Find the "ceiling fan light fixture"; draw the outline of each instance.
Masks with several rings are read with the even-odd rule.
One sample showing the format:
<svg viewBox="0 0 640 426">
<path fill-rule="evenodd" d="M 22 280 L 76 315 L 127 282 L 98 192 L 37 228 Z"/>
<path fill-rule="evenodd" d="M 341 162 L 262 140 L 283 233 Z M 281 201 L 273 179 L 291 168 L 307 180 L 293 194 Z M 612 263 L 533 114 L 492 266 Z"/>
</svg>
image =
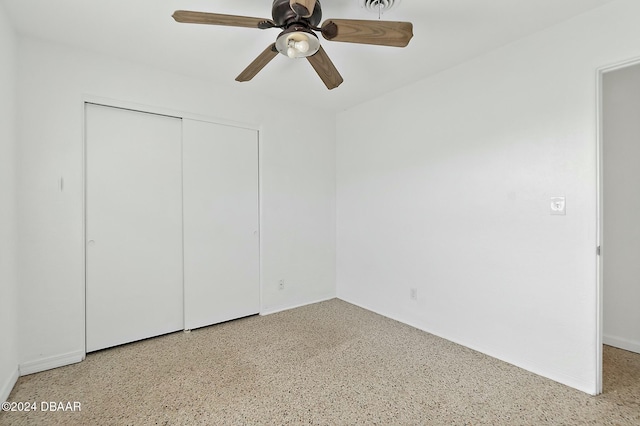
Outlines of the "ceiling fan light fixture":
<svg viewBox="0 0 640 426">
<path fill-rule="evenodd" d="M 181 10 L 176 10 L 172 16 L 176 22 L 185 23 L 251 28 L 263 30 L 273 28 L 285 29 L 277 38 L 276 42 L 271 44 L 261 53 L 236 77 L 236 81 L 243 82 L 250 81 L 280 53 L 290 58 L 306 58 L 317 74 L 329 90 L 335 89 L 343 83 L 343 79 L 333 63 L 321 45 L 318 36 L 315 32 L 321 33 L 324 39 L 330 41 L 394 47 L 406 47 L 414 35 L 412 22 L 341 19 L 326 20 L 321 26 L 322 16 L 321 0 L 272 0 L 272 20 L 253 17 Z M 388 9 L 397 4 L 401 0 L 358 0 L 364 6 L 377 7 L 380 15 L 383 8 Z"/>
<path fill-rule="evenodd" d="M 276 48 L 278 52 L 293 59 L 311 56 L 318 52 L 320 45 L 318 37 L 312 32 L 304 28 L 297 27 L 293 27 L 286 30 L 279 35 L 276 41 Z"/>
</svg>

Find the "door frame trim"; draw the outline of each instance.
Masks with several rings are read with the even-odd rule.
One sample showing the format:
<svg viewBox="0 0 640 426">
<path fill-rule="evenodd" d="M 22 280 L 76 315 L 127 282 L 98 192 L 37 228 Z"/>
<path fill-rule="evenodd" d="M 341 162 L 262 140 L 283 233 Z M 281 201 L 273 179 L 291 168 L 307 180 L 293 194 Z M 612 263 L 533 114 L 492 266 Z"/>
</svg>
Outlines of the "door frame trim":
<svg viewBox="0 0 640 426">
<path fill-rule="evenodd" d="M 597 231 L 596 244 L 596 250 L 600 247 L 600 253 L 596 254 L 597 258 L 596 265 L 597 288 L 596 297 L 596 395 L 603 393 L 603 348 L 604 320 L 603 315 L 604 307 L 603 303 L 604 289 L 604 277 L 603 260 L 605 249 L 603 245 L 604 241 L 603 222 L 604 213 L 603 192 L 603 152 L 604 144 L 603 121 L 604 117 L 603 92 L 603 81 L 604 75 L 610 72 L 622 69 L 640 64 L 640 57 L 636 57 L 599 68 L 596 70 L 597 115 L 596 126 L 596 156 L 597 160 L 596 169 L 596 200 L 597 205 L 596 218 L 596 227 Z"/>
<path fill-rule="evenodd" d="M 160 115 L 164 115 L 177 118 L 204 121 L 217 124 L 259 131 L 261 126 L 255 124 L 223 119 L 219 117 L 208 116 L 157 106 L 143 104 L 127 101 L 85 94 L 82 97 L 82 107 L 84 112 L 84 103 L 90 103 L 105 106 L 131 110 L 140 112 Z"/>
</svg>

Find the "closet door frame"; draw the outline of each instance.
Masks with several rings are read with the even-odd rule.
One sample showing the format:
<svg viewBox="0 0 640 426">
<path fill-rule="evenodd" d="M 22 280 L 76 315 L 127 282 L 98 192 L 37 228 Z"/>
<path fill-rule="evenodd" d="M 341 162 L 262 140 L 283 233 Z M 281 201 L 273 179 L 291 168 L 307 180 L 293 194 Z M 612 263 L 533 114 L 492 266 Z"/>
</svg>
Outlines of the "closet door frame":
<svg viewBox="0 0 640 426">
<path fill-rule="evenodd" d="M 259 283 L 260 313 L 263 314 L 263 272 L 262 221 L 262 150 L 261 129 L 259 125 L 228 120 L 195 114 L 163 107 L 155 106 L 85 94 L 82 98 L 79 105 L 82 127 L 81 131 L 82 149 L 82 238 L 81 244 L 82 250 L 83 279 L 82 292 L 82 307 L 85 314 L 83 318 L 83 327 L 85 331 L 83 338 L 84 359 L 86 355 L 86 313 L 87 305 L 86 301 L 87 271 L 87 158 L 86 121 L 86 104 L 92 104 L 108 107 L 112 107 L 146 113 L 168 116 L 183 119 L 198 120 L 220 125 L 235 127 L 256 131 L 258 138 L 258 244 Z"/>
</svg>

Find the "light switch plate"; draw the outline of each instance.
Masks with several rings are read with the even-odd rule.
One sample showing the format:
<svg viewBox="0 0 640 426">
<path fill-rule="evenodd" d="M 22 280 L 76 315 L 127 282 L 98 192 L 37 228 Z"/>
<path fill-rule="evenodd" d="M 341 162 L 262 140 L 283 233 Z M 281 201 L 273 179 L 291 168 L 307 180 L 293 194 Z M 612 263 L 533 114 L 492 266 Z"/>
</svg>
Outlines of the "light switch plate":
<svg viewBox="0 0 640 426">
<path fill-rule="evenodd" d="M 550 211 L 551 215 L 566 215 L 566 198 L 564 197 L 552 197 L 551 200 L 550 207 Z"/>
</svg>

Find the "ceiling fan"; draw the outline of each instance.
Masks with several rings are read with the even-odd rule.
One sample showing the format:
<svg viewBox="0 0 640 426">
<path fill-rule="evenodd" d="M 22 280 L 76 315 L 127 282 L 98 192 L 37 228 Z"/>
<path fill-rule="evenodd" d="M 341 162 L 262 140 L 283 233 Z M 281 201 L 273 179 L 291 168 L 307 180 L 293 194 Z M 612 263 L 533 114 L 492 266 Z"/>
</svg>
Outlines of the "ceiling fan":
<svg viewBox="0 0 640 426">
<path fill-rule="evenodd" d="M 249 81 L 280 53 L 291 58 L 302 58 L 306 57 L 329 90 L 336 88 L 342 83 L 343 79 L 321 45 L 318 37 L 313 31 L 320 32 L 325 39 L 331 41 L 400 47 L 406 47 L 413 36 L 413 25 L 409 22 L 401 22 L 366 20 L 330 19 L 318 27 L 322 17 L 320 0 L 274 0 L 272 7 L 272 20 L 242 16 L 178 10 L 172 15 L 176 22 L 254 28 L 261 29 L 278 28 L 283 29 L 276 42 L 267 47 L 235 80 L 240 82 Z"/>
</svg>

